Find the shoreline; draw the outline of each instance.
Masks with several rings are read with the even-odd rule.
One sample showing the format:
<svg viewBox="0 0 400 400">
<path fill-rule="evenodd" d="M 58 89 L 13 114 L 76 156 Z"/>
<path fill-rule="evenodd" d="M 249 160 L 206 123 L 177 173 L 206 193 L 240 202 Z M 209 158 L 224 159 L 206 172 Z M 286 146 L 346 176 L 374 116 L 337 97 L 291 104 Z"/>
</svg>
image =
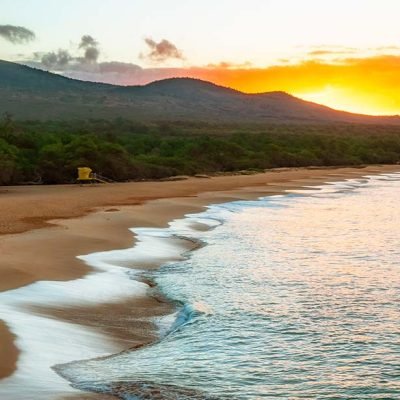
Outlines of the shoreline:
<svg viewBox="0 0 400 400">
<path fill-rule="evenodd" d="M 400 171 L 400 166 L 368 166 L 364 168 L 347 168 L 297 169 L 246 176 L 226 176 L 207 179 L 192 178 L 186 181 L 170 182 L 145 182 L 110 185 L 104 187 L 82 188 L 74 186 L 53 187 L 46 193 L 43 187 L 26 187 L 10 188 L 4 198 L 0 198 L 0 208 L 5 199 L 12 202 L 8 209 L 19 208 L 24 201 L 27 205 L 34 199 L 39 202 L 47 197 L 46 202 L 56 199 L 50 214 L 45 203 L 36 208 L 34 219 L 28 220 L 22 215 L 11 233 L 5 235 L 4 228 L 8 226 L 0 216 L 0 249 L 2 256 L 0 267 L 0 291 L 11 290 L 39 281 L 67 281 L 85 276 L 94 270 L 75 256 L 122 248 L 131 248 L 137 241 L 128 229 L 134 227 L 164 227 L 172 220 L 180 218 L 186 214 L 200 211 L 207 205 L 283 193 L 287 190 L 360 176 Z M 119 316 L 123 320 L 128 310 L 136 309 L 136 321 L 171 312 L 172 306 L 145 295 L 138 299 L 116 303 L 97 303 L 88 307 L 84 305 L 57 308 L 52 316 L 56 318 L 102 331 L 123 348 L 129 343 L 129 347 L 152 342 L 156 337 L 153 324 L 149 322 L 144 329 L 126 331 L 123 326 L 107 330 L 107 326 L 112 320 L 112 316 Z M 0 367 L 0 379 L 10 375 L 15 370 L 18 351 L 12 334 L 0 322 L 0 337 L 7 359 Z M 150 270 L 158 267 L 164 260 L 149 262 L 141 261 L 138 265 L 130 265 L 130 267 Z M 67 205 L 64 197 L 72 194 L 72 201 Z M 10 213 L 5 220 L 16 219 L 15 214 Z M 24 226 L 25 232 L 16 234 Z M 89 319 L 90 314 L 99 316 Z M 86 198 L 78 199 L 84 193 Z M 34 229 L 40 226 L 47 226 L 40 229 Z M 66 213 L 69 206 L 70 214 Z"/>
</svg>

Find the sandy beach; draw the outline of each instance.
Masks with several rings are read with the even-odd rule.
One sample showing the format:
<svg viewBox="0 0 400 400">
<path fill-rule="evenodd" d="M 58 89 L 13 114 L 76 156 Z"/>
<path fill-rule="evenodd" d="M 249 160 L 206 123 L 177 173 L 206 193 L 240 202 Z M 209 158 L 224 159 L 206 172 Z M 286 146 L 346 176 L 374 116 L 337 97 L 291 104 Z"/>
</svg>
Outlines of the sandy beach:
<svg viewBox="0 0 400 400">
<path fill-rule="evenodd" d="M 331 181 L 390 172 L 400 172 L 400 166 L 369 166 L 362 168 L 283 169 L 254 175 L 241 175 L 206 178 L 190 178 L 183 181 L 119 183 L 103 185 L 83 186 L 73 185 L 1 187 L 0 192 L 0 292 L 10 291 L 40 281 L 69 281 L 85 276 L 92 269 L 76 256 L 102 251 L 132 247 L 136 241 L 129 228 L 135 227 L 164 227 L 169 222 L 186 214 L 200 211 L 208 204 L 232 201 L 238 199 L 249 199 L 280 193 L 286 190 Z M 90 328 L 107 336 L 114 344 L 113 351 L 120 351 L 156 340 L 157 331 L 151 317 L 165 315 L 173 311 L 173 306 L 160 298 L 143 295 L 119 302 L 75 305 L 64 307 L 33 308 L 32 312 L 49 316 L 70 323 Z M 16 335 L 0 319 L 0 378 L 10 377 L 18 368 L 19 352 Z M 163 260 L 150 260 L 132 266 L 142 269 L 157 268 Z"/>
</svg>

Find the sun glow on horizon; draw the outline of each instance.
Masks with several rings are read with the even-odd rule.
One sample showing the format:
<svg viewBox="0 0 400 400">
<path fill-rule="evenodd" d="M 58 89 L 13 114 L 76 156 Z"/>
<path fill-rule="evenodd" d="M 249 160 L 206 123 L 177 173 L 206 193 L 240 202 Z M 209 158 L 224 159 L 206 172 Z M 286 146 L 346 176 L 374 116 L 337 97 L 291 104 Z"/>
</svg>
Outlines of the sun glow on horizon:
<svg viewBox="0 0 400 400">
<path fill-rule="evenodd" d="M 328 85 L 327 87 L 319 91 L 314 92 L 296 93 L 291 93 L 295 96 L 307 101 L 309 101 L 330 107 L 331 108 L 342 111 L 359 114 L 382 116 L 385 115 L 395 115 L 399 113 L 399 110 L 395 109 L 391 110 L 383 107 L 376 100 L 365 97 L 361 99 L 349 89 L 342 89 Z"/>
</svg>

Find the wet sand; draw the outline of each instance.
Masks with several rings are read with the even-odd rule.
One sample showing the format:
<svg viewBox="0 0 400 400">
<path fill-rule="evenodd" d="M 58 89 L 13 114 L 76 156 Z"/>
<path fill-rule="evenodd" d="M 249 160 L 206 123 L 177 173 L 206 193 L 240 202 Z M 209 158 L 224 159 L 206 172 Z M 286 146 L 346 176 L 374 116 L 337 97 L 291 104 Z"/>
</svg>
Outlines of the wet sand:
<svg viewBox="0 0 400 400">
<path fill-rule="evenodd" d="M 7 326 L 0 320 L 0 361 L 0 378 L 5 377 L 11 374 L 14 370 L 15 366 L 18 356 L 18 351 L 14 344 L 15 337 L 7 328 Z"/>
<path fill-rule="evenodd" d="M 247 176 L 225 176 L 208 179 L 194 178 L 182 181 L 168 182 L 144 182 L 84 187 L 67 185 L 59 186 L 11 187 L 3 188 L 0 193 L 0 249 L 0 291 L 10 290 L 41 280 L 69 280 L 76 279 L 90 272 L 90 268 L 75 256 L 79 255 L 133 246 L 134 238 L 128 227 L 164 227 L 170 221 L 192 212 L 201 211 L 206 204 L 231 201 L 237 199 L 253 199 L 259 196 L 281 193 L 286 189 L 372 174 L 400 171 L 400 166 L 370 166 L 365 168 L 309 169 L 294 169 Z M 171 312 L 173 307 L 159 298 L 145 296 L 120 303 L 58 308 L 32 309 L 35 313 L 47 315 L 66 321 L 94 328 L 108 335 L 121 350 L 153 341 L 156 337 L 155 327 L 149 318 Z M 13 336 L 0 321 L 0 378 L 8 376 L 15 370 L 18 353 Z M 154 268 L 159 265 L 150 262 L 146 265 L 140 264 L 141 268 Z M 126 322 L 129 317 L 129 329 Z"/>
</svg>

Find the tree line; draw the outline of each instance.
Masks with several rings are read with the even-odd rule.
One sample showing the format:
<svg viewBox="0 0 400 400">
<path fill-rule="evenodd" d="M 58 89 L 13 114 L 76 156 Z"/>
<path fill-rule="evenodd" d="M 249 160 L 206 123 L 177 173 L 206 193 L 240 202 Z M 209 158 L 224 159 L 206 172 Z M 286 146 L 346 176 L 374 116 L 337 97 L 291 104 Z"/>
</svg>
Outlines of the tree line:
<svg viewBox="0 0 400 400">
<path fill-rule="evenodd" d="M 211 124 L 195 122 L 162 122 L 147 124 L 120 119 L 111 121 L 101 120 L 69 121 L 13 121 L 10 115 L 5 115 L 0 122 L 0 185 L 33 183 L 54 184 L 75 182 L 77 167 L 88 166 L 100 174 L 117 181 L 158 179 L 175 175 L 212 174 L 218 172 L 231 172 L 243 170 L 261 171 L 277 167 L 336 166 L 382 163 L 397 163 L 400 159 L 400 127 L 344 124 L 338 125 L 291 125 Z"/>
</svg>

